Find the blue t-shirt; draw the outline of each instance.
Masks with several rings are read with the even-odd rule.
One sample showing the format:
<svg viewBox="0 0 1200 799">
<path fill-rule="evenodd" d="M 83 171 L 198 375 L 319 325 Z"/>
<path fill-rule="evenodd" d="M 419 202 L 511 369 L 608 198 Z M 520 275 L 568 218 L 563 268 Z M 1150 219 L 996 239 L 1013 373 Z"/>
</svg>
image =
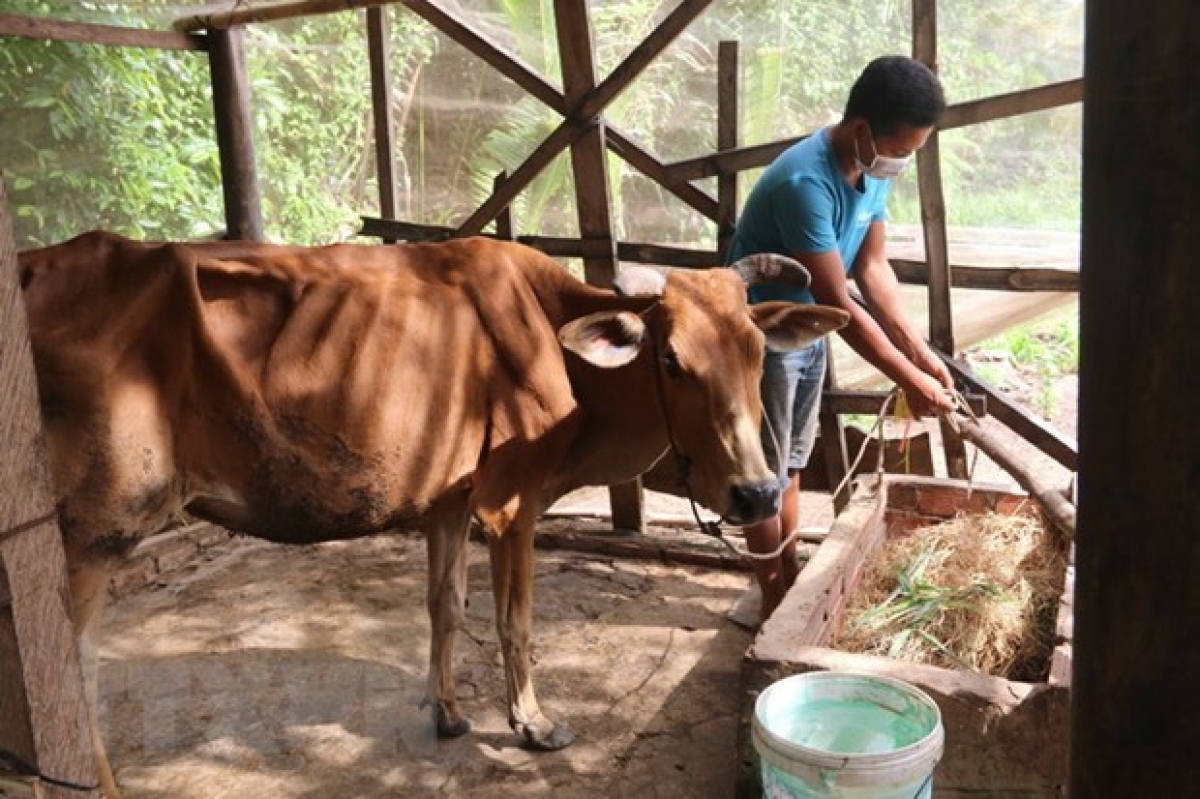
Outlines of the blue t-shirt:
<svg viewBox="0 0 1200 799">
<path fill-rule="evenodd" d="M 730 263 L 748 254 L 770 252 L 790 256 L 797 252 L 825 252 L 838 250 L 848 273 L 872 222 L 885 220 L 890 181 L 863 176 L 863 192 L 852 187 L 842 174 L 833 148 L 829 129 L 825 128 L 789 148 L 767 167 L 751 191 L 739 219 L 728 257 Z M 781 284 L 763 283 L 750 287 L 750 301 L 785 300 L 814 303 L 812 292 Z"/>
</svg>

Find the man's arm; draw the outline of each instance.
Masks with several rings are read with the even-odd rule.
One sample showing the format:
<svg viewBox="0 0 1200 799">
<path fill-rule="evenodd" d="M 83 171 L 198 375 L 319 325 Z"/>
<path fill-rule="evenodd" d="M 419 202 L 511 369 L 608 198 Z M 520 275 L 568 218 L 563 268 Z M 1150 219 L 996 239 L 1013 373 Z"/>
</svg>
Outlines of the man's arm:
<svg viewBox="0 0 1200 799">
<path fill-rule="evenodd" d="M 911 409 L 919 416 L 953 408 L 945 390 L 953 383 L 944 383 L 928 374 L 896 346 L 889 334 L 873 316 L 850 296 L 844 267 L 838 251 L 817 253 L 793 253 L 808 268 L 812 277 L 811 291 L 818 303 L 842 308 L 850 314 L 850 321 L 839 333 L 852 349 L 895 382 L 905 391 Z M 886 303 L 882 311 L 885 323 L 891 326 L 899 307 L 898 291 L 894 293 L 890 308 Z M 876 232 L 874 225 L 863 246 L 864 250 L 869 246 L 871 235 Z M 882 229 L 877 242 L 882 250 Z M 865 253 L 861 252 L 855 267 L 862 261 Z M 882 265 L 891 273 L 890 265 L 885 260 Z M 930 354 L 940 366 L 940 361 Z"/>
<path fill-rule="evenodd" d="M 855 280 L 872 315 L 892 342 L 915 366 L 936 379 L 944 388 L 953 389 L 953 379 L 944 363 L 932 350 L 925 340 L 912 325 L 903 308 L 902 297 L 899 283 L 885 253 L 885 230 L 883 222 L 876 222 L 869 230 L 853 267 Z"/>
</svg>

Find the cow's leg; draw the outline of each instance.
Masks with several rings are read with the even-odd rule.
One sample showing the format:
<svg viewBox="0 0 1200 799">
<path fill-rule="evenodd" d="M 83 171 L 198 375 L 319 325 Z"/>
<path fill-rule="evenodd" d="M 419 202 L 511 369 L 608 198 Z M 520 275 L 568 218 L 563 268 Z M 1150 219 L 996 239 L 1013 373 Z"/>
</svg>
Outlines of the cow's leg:
<svg viewBox="0 0 1200 799">
<path fill-rule="evenodd" d="M 463 510 L 447 513 L 431 520 L 427 527 L 428 573 L 427 607 L 431 623 L 430 665 L 427 688 L 427 700 L 433 703 L 437 732 L 440 737 L 459 737 L 470 731 L 471 723 L 462 713 L 457 700 L 453 660 L 454 636 L 464 622 L 467 584 L 467 543 L 469 527 L 469 513 L 464 506 Z"/>
<path fill-rule="evenodd" d="M 569 746 L 576 738 L 568 728 L 550 720 L 539 709 L 530 673 L 530 649 L 533 590 L 533 544 L 534 526 L 532 521 L 526 524 L 515 524 L 502 534 L 490 540 L 490 556 L 496 611 L 496 625 L 503 653 L 509 709 L 508 713 L 510 726 L 522 736 L 526 745 L 534 749 L 554 750 Z"/>
<path fill-rule="evenodd" d="M 70 572 L 70 586 L 72 601 L 72 615 L 78 642 L 86 699 L 89 708 L 90 728 L 95 763 L 102 794 L 107 799 L 121 799 L 122 794 L 117 785 L 104 745 L 99 722 L 99 690 L 98 683 L 99 659 L 92 635 L 104 607 L 111 568 L 103 564 L 91 564 L 72 568 Z"/>
</svg>

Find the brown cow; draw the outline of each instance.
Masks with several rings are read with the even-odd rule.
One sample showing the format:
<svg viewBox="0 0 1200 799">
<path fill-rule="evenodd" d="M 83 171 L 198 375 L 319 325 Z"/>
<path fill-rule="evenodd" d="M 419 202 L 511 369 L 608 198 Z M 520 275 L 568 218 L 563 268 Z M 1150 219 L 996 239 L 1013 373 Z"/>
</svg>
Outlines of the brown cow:
<svg viewBox="0 0 1200 799">
<path fill-rule="evenodd" d="M 180 509 L 236 531 L 283 543 L 309 543 L 416 527 L 427 535 L 432 640 L 428 692 L 439 735 L 460 736 L 470 729 L 455 697 L 451 644 L 463 618 L 469 521 L 476 518 L 489 540 L 497 628 L 503 651 L 511 725 L 531 748 L 568 746 L 574 735 L 542 714 L 534 695 L 529 659 L 534 522 L 555 499 L 575 487 L 625 482 L 648 470 L 669 448 L 669 434 L 691 465 L 691 488 L 698 500 L 737 525 L 775 513 L 779 490 L 760 450 L 758 384 L 764 339 L 793 347 L 840 327 L 847 319 L 839 310 L 781 303 L 747 307 L 744 278 L 808 279 L 800 265 L 759 255 L 730 269 L 678 272 L 654 285 L 654 296 L 624 296 L 577 282 L 555 261 L 526 246 L 481 239 L 398 246 L 340 245 L 314 249 L 238 243 L 148 244 L 92 232 L 55 247 L 21 253 L 19 260 L 81 648 L 88 653 L 87 630 L 101 606 L 110 573 L 142 538 L 166 525 Z M 104 791 L 119 796 L 92 714 L 94 739 Z M 84 657 L 94 709 L 96 662 Z"/>
</svg>

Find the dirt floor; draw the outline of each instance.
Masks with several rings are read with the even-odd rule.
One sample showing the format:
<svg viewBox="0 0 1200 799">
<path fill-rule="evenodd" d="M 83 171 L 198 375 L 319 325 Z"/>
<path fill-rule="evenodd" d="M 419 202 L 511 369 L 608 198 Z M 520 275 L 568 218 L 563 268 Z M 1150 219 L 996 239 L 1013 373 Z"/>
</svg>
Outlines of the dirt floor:
<svg viewBox="0 0 1200 799">
<path fill-rule="evenodd" d="M 462 740 L 436 741 L 428 712 L 421 709 L 430 634 L 424 608 L 424 543 L 417 537 L 396 536 L 289 549 L 245 538 L 228 539 L 178 571 L 116 601 L 105 617 L 101 647 L 102 719 L 116 772 L 130 799 L 252 797 L 321 799 L 389 796 L 730 797 L 735 783 L 741 659 L 751 634 L 725 618 L 748 586 L 748 574 L 728 570 L 621 559 L 568 551 L 538 551 L 535 608 L 535 680 L 543 709 L 580 735 L 574 746 L 552 754 L 521 750 L 504 717 L 503 685 L 484 547 L 472 545 L 467 632 L 458 639 L 460 695 L 476 729 Z"/>
</svg>

